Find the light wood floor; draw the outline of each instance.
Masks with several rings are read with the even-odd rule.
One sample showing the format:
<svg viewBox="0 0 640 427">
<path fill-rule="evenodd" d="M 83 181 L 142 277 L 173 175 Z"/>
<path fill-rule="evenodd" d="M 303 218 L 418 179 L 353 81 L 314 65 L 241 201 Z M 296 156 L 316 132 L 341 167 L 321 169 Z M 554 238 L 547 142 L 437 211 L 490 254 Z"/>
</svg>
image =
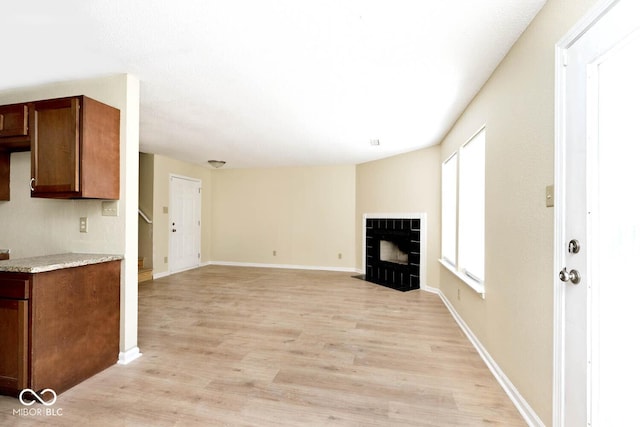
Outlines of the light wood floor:
<svg viewBox="0 0 640 427">
<path fill-rule="evenodd" d="M 303 426 L 355 425 L 360 426 L 428 426 L 525 425 L 523 420 L 437 296 L 420 290 L 402 293 L 352 278 L 348 273 L 322 272 L 211 266 L 140 284 L 139 344 L 144 356 L 126 366 L 116 365 L 60 395 L 53 409 L 61 409 L 59 417 L 16 416 L 11 410 L 23 408 L 17 399 L 0 396 L 0 425 L 138 426 L 241 425 L 264 426 L 298 425 Z"/>
</svg>

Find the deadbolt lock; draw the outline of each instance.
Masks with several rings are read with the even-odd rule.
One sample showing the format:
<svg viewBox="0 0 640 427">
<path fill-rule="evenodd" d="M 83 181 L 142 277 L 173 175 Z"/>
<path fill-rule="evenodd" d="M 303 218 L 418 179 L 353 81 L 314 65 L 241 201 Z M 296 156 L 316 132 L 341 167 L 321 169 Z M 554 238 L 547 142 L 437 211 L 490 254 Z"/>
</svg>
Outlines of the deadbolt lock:
<svg viewBox="0 0 640 427">
<path fill-rule="evenodd" d="M 580 245 L 578 240 L 574 239 L 571 239 L 568 245 L 568 252 L 574 254 L 575 254 L 579 253 L 580 249 Z"/>
</svg>

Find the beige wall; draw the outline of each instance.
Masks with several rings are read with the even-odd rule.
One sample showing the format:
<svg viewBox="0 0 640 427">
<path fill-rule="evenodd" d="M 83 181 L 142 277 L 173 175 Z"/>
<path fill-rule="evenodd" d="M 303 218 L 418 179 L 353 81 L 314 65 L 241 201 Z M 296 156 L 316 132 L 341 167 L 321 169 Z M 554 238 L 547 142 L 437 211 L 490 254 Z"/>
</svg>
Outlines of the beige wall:
<svg viewBox="0 0 640 427">
<path fill-rule="evenodd" d="M 11 201 L 0 203 L 0 248 L 10 248 L 12 258 L 19 258 L 65 252 L 87 252 L 120 254 L 125 256 L 122 273 L 121 296 L 121 351 L 133 350 L 137 345 L 137 215 L 139 83 L 134 77 L 127 75 L 117 75 L 103 78 L 58 83 L 0 92 L 0 104 L 5 104 L 79 95 L 85 95 L 120 109 L 121 113 L 121 163 L 119 217 L 102 217 L 100 200 L 59 200 L 31 198 L 29 189 L 30 171 L 30 153 L 12 153 L 11 158 Z M 79 217 L 88 217 L 88 233 L 79 233 Z"/>
<path fill-rule="evenodd" d="M 211 168 L 203 167 L 158 155 L 153 155 L 153 171 L 154 175 L 153 186 L 153 275 L 168 273 L 169 266 L 165 259 L 169 257 L 169 214 L 164 212 L 164 208 L 169 208 L 170 194 L 170 174 L 202 180 L 201 223 L 201 262 L 205 262 L 210 259 L 211 248 L 211 231 L 212 225 L 210 220 L 212 203 L 210 195 L 211 191 Z"/>
<path fill-rule="evenodd" d="M 356 265 L 359 270 L 363 270 L 362 261 L 363 244 L 362 227 L 362 218 L 364 213 L 404 213 L 427 212 L 427 275 L 426 282 L 427 286 L 438 287 L 440 273 L 438 259 L 440 252 L 440 147 L 436 146 L 376 161 L 357 165 L 356 218 Z"/>
<path fill-rule="evenodd" d="M 554 100 L 554 45 L 596 0 L 550 0 L 445 138 L 442 145 L 356 166 L 213 170 L 153 155 L 153 273 L 167 272 L 168 240 L 168 217 L 161 208 L 169 206 L 169 173 L 202 179 L 202 261 L 212 261 L 342 268 L 361 268 L 362 214 L 381 212 L 427 212 L 428 231 L 427 285 L 439 287 L 515 386 L 547 426 L 551 424 L 552 403 L 553 241 L 553 210 L 545 207 L 544 188 L 553 182 Z M 12 202 L 0 202 L 0 248 L 11 248 L 15 257 L 65 251 L 125 252 L 129 263 L 130 251 L 123 235 L 132 228 L 121 218 L 100 217 L 98 201 L 31 200 L 28 196 L 29 154 L 12 154 Z M 436 262 L 440 253 L 440 163 L 485 123 L 487 127 L 486 160 L 486 299 L 480 297 Z M 117 77 L 111 79 L 0 93 L 0 104 L 82 93 L 124 109 L 128 82 Z M 79 216 L 89 216 L 90 234 L 81 236 L 76 229 Z M 123 181 L 133 180 L 138 166 L 123 168 Z M 120 347 L 128 349 L 132 340 L 125 339 Z M 137 145 L 137 140 L 127 141 L 127 149 Z M 129 311 L 126 324 L 135 325 Z M 137 188 L 131 192 L 137 201 Z"/>
<path fill-rule="evenodd" d="M 486 300 L 481 298 L 441 266 L 441 289 L 495 360 L 545 424 L 551 425 L 552 409 L 553 279 L 553 209 L 545 207 L 545 186 L 554 183 L 554 45 L 587 10 L 594 0 L 550 0 L 539 14 L 458 121 L 442 144 L 441 161 L 447 157 L 486 122 L 486 274 Z M 458 288 L 462 298 L 457 299 Z"/>
<path fill-rule="evenodd" d="M 154 184 L 154 154 L 139 153 L 139 187 L 138 208 L 153 222 L 153 194 Z M 153 268 L 153 224 L 149 224 L 138 214 L 138 256 L 143 259 L 145 268 Z"/>
<path fill-rule="evenodd" d="M 343 166 L 275 168 L 271 169 L 222 169 L 213 171 L 212 216 L 213 229 L 212 250 L 212 261 L 260 264 L 290 265 L 327 268 L 352 269 L 355 264 L 354 242 L 355 190 L 355 165 Z"/>
</svg>

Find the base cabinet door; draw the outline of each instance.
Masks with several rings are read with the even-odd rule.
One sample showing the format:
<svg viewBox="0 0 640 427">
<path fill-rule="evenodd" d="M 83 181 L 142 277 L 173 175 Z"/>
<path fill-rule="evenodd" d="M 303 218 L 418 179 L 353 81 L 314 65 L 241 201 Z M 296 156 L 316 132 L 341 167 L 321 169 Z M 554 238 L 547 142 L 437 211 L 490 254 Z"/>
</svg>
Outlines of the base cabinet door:
<svg viewBox="0 0 640 427">
<path fill-rule="evenodd" d="M 21 390 L 27 387 L 28 375 L 28 300 L 4 299 L 0 299 L 0 344 L 0 390 L 3 394 L 18 395 Z"/>
</svg>

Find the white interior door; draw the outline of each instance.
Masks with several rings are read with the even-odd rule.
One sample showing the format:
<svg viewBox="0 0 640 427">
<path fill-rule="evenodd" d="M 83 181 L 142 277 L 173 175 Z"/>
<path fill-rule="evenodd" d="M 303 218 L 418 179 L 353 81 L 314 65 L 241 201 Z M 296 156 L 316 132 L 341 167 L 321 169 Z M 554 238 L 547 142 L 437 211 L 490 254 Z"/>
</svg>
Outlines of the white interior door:
<svg viewBox="0 0 640 427">
<path fill-rule="evenodd" d="M 556 286 L 556 339 L 554 424 L 569 426 L 619 426 L 637 423 L 636 388 L 640 381 L 640 369 L 636 328 L 640 325 L 640 279 L 634 270 L 640 263 L 640 191 L 636 188 L 640 182 L 640 135 L 637 125 L 640 121 L 640 2 L 636 0 L 605 1 L 559 45 L 559 118 L 557 202 L 556 265 L 559 271 Z"/>
<path fill-rule="evenodd" d="M 193 179 L 171 175 L 170 179 L 169 242 L 169 272 L 175 272 L 199 266 L 200 262 L 201 194 L 201 181 Z"/>
</svg>

